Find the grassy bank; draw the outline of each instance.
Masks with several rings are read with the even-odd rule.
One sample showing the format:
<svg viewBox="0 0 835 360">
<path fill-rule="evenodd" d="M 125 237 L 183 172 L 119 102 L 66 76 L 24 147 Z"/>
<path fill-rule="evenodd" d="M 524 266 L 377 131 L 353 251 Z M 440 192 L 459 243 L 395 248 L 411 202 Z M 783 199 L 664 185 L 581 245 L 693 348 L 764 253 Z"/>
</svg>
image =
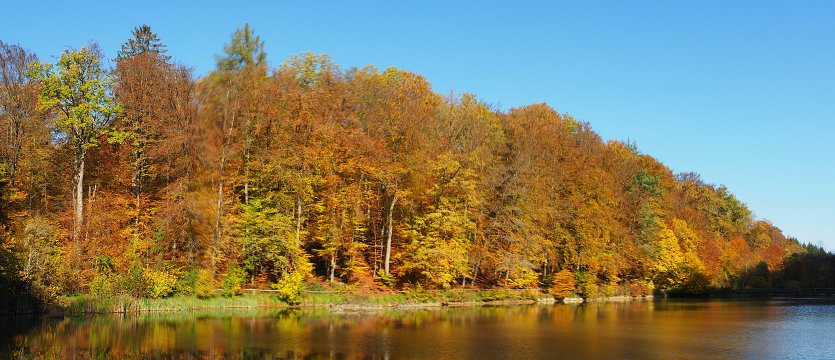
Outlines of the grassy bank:
<svg viewBox="0 0 835 360">
<path fill-rule="evenodd" d="M 133 298 L 125 296 L 99 298 L 87 294 L 75 296 L 58 298 L 49 309 L 48 313 L 54 316 L 71 316 L 87 314 L 190 311 L 204 309 L 246 309 L 300 307 L 373 308 L 384 307 L 453 306 L 523 303 L 532 303 L 553 299 L 547 294 L 534 290 L 510 290 L 506 289 L 486 290 L 463 290 L 431 291 L 418 289 L 409 291 L 387 292 L 336 291 L 305 291 L 299 304 L 288 304 L 279 300 L 275 295 L 268 293 L 248 293 L 240 296 L 200 298 L 193 296 L 176 296 L 160 299 Z"/>
<path fill-rule="evenodd" d="M 100 298 L 85 294 L 71 297 L 59 297 L 49 309 L 48 313 L 55 315 L 76 315 L 106 313 L 162 312 L 190 311 L 201 309 L 223 309 L 246 308 L 275 307 L 288 306 L 271 296 L 260 294 L 249 294 L 230 298 L 224 297 L 199 298 L 195 296 L 176 296 L 160 299 L 134 298 L 125 296 Z"/>
</svg>

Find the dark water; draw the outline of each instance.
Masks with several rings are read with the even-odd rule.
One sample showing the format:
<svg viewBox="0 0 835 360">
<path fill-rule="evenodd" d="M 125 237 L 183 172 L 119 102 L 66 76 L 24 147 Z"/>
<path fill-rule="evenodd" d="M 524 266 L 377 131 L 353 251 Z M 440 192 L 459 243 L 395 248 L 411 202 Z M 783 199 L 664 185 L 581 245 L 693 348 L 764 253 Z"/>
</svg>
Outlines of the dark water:
<svg viewBox="0 0 835 360">
<path fill-rule="evenodd" d="M 0 318 L 0 358 L 58 358 L 102 359 L 109 358 L 171 359 L 235 358 L 252 359 L 569 359 L 645 359 L 710 358 L 787 359 L 794 358 L 835 359 L 835 301 L 739 301 L 717 300 L 713 301 L 665 301 L 606 304 L 451 308 L 420 310 L 335 313 L 322 310 L 290 310 L 278 312 L 210 312 L 194 314 L 149 314 L 120 318 L 108 317 L 25 320 L 20 318 Z"/>
</svg>

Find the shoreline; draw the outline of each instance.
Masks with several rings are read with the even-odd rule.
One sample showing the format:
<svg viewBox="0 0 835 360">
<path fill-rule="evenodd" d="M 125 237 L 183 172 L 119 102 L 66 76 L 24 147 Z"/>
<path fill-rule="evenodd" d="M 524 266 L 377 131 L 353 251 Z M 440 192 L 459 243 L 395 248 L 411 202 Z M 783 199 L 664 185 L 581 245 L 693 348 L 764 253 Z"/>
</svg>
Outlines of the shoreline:
<svg viewBox="0 0 835 360">
<path fill-rule="evenodd" d="M 568 305 L 618 303 L 653 301 L 657 299 L 738 299 L 742 298 L 761 299 L 765 298 L 786 299 L 819 299 L 832 297 L 802 297 L 722 296 L 717 294 L 702 296 L 666 296 L 643 295 L 632 296 L 626 295 L 593 298 L 571 297 L 557 300 L 545 293 L 533 294 L 529 292 L 504 292 L 505 297 L 510 293 L 510 298 L 494 299 L 495 291 L 488 291 L 470 292 L 469 299 L 453 298 L 442 298 L 450 294 L 438 294 L 428 298 L 405 298 L 393 292 L 374 295 L 361 292 L 347 292 L 322 294 L 308 293 L 300 304 L 288 304 L 280 301 L 272 295 L 260 293 L 252 293 L 229 298 L 221 297 L 203 298 L 181 295 L 160 299 L 138 299 L 126 297 L 98 299 L 88 295 L 60 298 L 40 312 L 12 312 L 0 313 L 0 317 L 31 316 L 50 318 L 79 317 L 102 315 L 120 316 L 155 313 L 184 313 L 208 310 L 224 311 L 255 310 L 321 309 L 336 312 L 370 312 L 386 310 L 408 310 L 477 307 L 533 305 Z"/>
<path fill-rule="evenodd" d="M 186 312 L 202 310 L 243 310 L 326 309 L 337 312 L 348 311 L 372 311 L 393 309 L 406 310 L 415 309 L 456 308 L 486 306 L 551 305 L 575 305 L 585 303 L 611 303 L 637 301 L 650 301 L 654 299 L 653 295 L 637 296 L 616 296 L 587 299 L 576 297 L 556 299 L 544 293 L 536 294 L 528 292 L 505 292 L 496 298 L 494 290 L 468 293 L 466 298 L 455 297 L 445 293 L 422 298 L 407 298 L 390 293 L 375 295 L 360 292 L 339 294 L 327 294 L 323 296 L 316 294 L 307 294 L 300 304 L 286 304 L 267 294 L 247 294 L 231 298 L 217 297 L 203 299 L 192 296 L 177 296 L 161 299 L 137 299 L 126 297 L 98 299 L 87 295 L 59 298 L 43 312 L 34 315 L 54 318 L 99 315 L 119 315 L 149 313 L 165 313 Z"/>
</svg>

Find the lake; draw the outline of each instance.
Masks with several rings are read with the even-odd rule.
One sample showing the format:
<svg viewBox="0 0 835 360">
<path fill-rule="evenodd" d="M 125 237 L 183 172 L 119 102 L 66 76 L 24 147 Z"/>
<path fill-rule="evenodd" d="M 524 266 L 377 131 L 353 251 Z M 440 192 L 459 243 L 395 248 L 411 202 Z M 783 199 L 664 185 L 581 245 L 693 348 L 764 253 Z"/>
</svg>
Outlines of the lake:
<svg viewBox="0 0 835 360">
<path fill-rule="evenodd" d="M 663 300 L 573 305 L 539 305 L 335 312 L 324 309 L 145 314 L 121 318 L 109 316 L 53 319 L 2 318 L 0 334 L 0 358 L 70 358 L 209 359 L 218 358 L 251 359 L 566 359 L 747 358 L 754 359 L 835 358 L 835 302 L 819 300 Z"/>
</svg>

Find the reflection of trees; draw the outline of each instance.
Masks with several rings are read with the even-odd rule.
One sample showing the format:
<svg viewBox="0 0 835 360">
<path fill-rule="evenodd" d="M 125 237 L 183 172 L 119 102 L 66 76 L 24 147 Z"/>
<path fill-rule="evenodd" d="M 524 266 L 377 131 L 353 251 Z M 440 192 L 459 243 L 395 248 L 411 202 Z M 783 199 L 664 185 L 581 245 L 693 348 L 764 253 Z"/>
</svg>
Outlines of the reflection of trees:
<svg viewBox="0 0 835 360">
<path fill-rule="evenodd" d="M 122 318 L 104 316 L 41 321 L 33 327 L 17 327 L 21 333 L 6 337 L 23 358 L 180 358 L 187 359 L 222 358 L 399 358 L 403 357 L 428 358 L 441 354 L 454 358 L 537 358 L 562 356 L 576 358 L 656 358 L 671 354 L 697 354 L 701 352 L 728 357 L 738 357 L 755 344 L 764 342 L 769 334 L 751 331 L 750 325 L 763 321 L 777 321 L 785 313 L 778 307 L 746 302 L 696 301 L 671 302 L 660 301 L 574 305 L 450 308 L 344 313 L 335 313 L 328 309 L 290 310 L 275 312 L 244 311 L 237 313 L 210 312 L 193 314 L 147 314 Z M 10 357 L 8 349 L 1 347 L 0 358 Z"/>
</svg>

